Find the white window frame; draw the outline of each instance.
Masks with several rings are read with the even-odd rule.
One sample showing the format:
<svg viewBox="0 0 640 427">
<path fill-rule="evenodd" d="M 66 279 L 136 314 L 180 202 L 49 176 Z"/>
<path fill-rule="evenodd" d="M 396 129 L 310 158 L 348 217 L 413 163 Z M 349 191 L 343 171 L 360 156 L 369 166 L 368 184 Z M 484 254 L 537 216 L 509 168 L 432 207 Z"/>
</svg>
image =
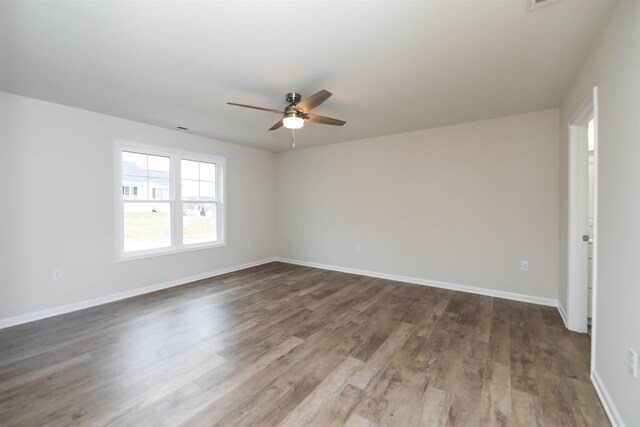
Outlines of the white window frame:
<svg viewBox="0 0 640 427">
<path fill-rule="evenodd" d="M 212 248 L 226 246 L 226 205 L 225 201 L 226 193 L 226 158 L 174 149 L 130 142 L 129 141 L 115 140 L 115 178 L 116 256 L 116 261 L 125 261 Z M 170 161 L 170 197 L 168 201 L 157 200 L 158 202 L 169 203 L 171 215 L 170 234 L 170 246 L 161 248 L 130 252 L 124 252 L 124 203 L 132 201 L 122 197 L 122 151 L 129 151 L 144 154 L 168 157 Z M 216 204 L 216 229 L 217 241 L 183 244 L 182 203 L 194 203 L 187 200 L 183 201 L 181 193 L 181 160 L 189 160 L 216 164 L 215 200 L 206 202 Z"/>
</svg>

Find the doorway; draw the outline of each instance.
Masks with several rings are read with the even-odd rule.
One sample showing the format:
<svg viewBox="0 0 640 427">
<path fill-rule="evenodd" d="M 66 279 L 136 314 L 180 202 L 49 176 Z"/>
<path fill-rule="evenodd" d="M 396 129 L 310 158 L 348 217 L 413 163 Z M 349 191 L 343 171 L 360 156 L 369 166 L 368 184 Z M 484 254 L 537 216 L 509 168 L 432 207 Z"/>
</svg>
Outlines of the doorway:
<svg viewBox="0 0 640 427">
<path fill-rule="evenodd" d="M 587 283 L 588 293 L 587 316 L 587 333 L 591 335 L 593 311 L 593 241 L 594 231 L 595 187 L 594 165 L 595 157 L 595 120 L 592 116 L 587 125 L 587 148 L 588 160 L 587 164 L 588 170 L 588 213 L 587 222 L 588 232 L 587 237 L 588 241 L 587 258 Z"/>
<path fill-rule="evenodd" d="M 598 127 L 597 112 L 597 88 L 594 87 L 591 95 L 576 112 L 569 124 L 569 198 L 568 259 L 567 326 L 574 331 L 591 334 L 593 346 L 596 317 L 597 287 L 597 164 L 598 148 L 597 131 Z"/>
</svg>

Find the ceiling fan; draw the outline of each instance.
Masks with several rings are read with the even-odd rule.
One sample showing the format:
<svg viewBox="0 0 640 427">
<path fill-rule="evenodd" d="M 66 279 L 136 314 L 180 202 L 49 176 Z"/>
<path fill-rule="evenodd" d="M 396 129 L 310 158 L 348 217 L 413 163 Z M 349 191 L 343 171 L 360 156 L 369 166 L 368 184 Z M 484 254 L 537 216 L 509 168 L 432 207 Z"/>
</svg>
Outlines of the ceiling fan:
<svg viewBox="0 0 640 427">
<path fill-rule="evenodd" d="M 284 111 L 275 109 L 259 107 L 248 105 L 228 102 L 229 105 L 255 109 L 281 114 L 283 117 L 268 130 L 275 130 L 283 126 L 289 129 L 299 129 L 303 127 L 305 121 L 322 124 L 341 126 L 347 122 L 341 120 L 308 113 L 329 98 L 333 94 L 324 89 L 320 91 L 302 100 L 300 94 L 295 92 L 287 93 L 285 99 L 290 104 L 285 107 Z"/>
</svg>

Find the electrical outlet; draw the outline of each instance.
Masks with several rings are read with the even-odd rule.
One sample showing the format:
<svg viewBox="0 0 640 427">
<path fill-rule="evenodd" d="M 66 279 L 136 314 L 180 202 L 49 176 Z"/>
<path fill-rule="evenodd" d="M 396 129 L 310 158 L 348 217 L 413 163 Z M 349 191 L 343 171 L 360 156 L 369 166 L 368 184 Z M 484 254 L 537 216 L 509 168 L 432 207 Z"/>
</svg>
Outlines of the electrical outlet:
<svg viewBox="0 0 640 427">
<path fill-rule="evenodd" d="M 62 269 L 57 268 L 52 270 L 52 280 L 61 280 L 62 278 Z"/>
<path fill-rule="evenodd" d="M 361 246 L 358 244 L 356 244 L 354 248 L 354 251 L 357 253 L 361 252 Z"/>
<path fill-rule="evenodd" d="M 629 368 L 631 375 L 635 378 L 639 377 L 638 376 L 638 354 L 633 348 L 629 348 Z"/>
<path fill-rule="evenodd" d="M 529 269 L 529 262 L 527 261 L 521 261 L 521 270 L 524 271 L 528 271 Z"/>
</svg>

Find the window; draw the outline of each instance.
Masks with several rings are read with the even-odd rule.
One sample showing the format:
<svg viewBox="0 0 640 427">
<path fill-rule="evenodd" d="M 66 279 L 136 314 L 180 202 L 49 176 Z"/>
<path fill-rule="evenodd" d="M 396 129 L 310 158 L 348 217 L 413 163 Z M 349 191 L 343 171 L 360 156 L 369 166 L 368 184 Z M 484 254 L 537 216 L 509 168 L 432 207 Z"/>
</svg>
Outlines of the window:
<svg viewBox="0 0 640 427">
<path fill-rule="evenodd" d="M 183 243 L 188 244 L 215 241 L 217 237 L 216 220 L 216 163 L 188 160 L 181 160 L 181 183 L 183 226 Z"/>
<path fill-rule="evenodd" d="M 223 213 L 223 187 L 224 159 L 176 152 L 164 152 L 155 148 L 118 145 L 119 181 L 118 185 L 119 253 L 121 258 L 128 258 L 188 250 L 224 244 Z"/>
</svg>

